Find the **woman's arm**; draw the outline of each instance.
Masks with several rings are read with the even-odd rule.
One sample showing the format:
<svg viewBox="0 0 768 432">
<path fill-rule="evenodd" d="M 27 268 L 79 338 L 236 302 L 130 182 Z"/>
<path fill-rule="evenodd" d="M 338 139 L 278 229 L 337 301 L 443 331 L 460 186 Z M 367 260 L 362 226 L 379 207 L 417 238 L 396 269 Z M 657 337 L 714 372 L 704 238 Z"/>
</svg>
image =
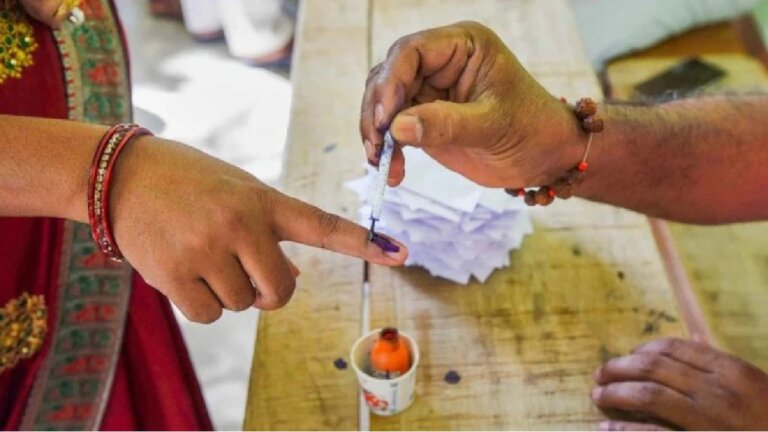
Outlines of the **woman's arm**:
<svg viewBox="0 0 768 432">
<path fill-rule="evenodd" d="M 146 281 L 165 294 L 193 321 L 209 322 L 218 318 L 222 309 L 241 310 L 253 306 L 264 309 L 274 309 L 283 306 L 292 295 L 298 270 L 282 252 L 279 243 L 286 240 L 324 248 L 384 265 L 401 265 L 408 255 L 403 244 L 392 245 L 393 252 L 386 252 L 367 240 L 367 231 L 357 224 L 280 193 L 246 172 L 185 145 L 155 137 L 143 136 L 131 141 L 117 159 L 110 195 L 110 208 L 115 239 L 125 257 Z M 87 182 L 92 156 L 106 128 L 66 121 L 0 116 L 0 215 L 58 217 L 87 222 Z"/>
<path fill-rule="evenodd" d="M 88 218 L 86 197 L 89 167 L 98 142 L 108 128 L 70 121 L 0 115 L 0 216 L 41 216 L 65 218 L 87 223 Z"/>
</svg>

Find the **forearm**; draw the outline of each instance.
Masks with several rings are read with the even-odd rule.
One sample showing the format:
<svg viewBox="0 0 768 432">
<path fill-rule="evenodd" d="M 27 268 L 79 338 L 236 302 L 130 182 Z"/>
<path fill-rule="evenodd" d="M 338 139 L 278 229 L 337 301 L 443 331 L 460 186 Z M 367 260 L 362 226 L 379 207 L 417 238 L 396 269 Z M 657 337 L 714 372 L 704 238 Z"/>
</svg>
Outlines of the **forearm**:
<svg viewBox="0 0 768 432">
<path fill-rule="evenodd" d="M 577 195 L 593 200 L 624 207 L 654 216 L 692 223 L 722 223 L 768 219 L 768 96 L 727 97 L 723 96 L 682 100 L 656 106 L 638 106 L 600 105 L 606 126 L 604 132 L 596 135 L 589 159 L 590 168 L 583 183 L 576 188 Z"/>
<path fill-rule="evenodd" d="M 70 121 L 0 115 L 0 216 L 34 216 L 57 217 L 86 222 L 88 218 L 86 197 L 89 167 L 97 144 L 107 128 Z"/>
</svg>

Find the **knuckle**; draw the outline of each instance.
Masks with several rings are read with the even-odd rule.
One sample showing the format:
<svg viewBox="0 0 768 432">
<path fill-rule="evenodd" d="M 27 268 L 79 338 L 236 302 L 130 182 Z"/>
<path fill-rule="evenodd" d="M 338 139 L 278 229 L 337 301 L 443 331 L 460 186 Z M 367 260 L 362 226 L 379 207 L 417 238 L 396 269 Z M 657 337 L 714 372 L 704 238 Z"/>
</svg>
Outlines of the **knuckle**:
<svg viewBox="0 0 768 432">
<path fill-rule="evenodd" d="M 386 89 L 387 84 L 385 75 L 377 74 L 372 80 L 369 86 L 373 93 L 373 100 L 379 100 L 384 93 Z"/>
<path fill-rule="evenodd" d="M 665 338 L 652 343 L 654 349 L 660 353 L 665 354 L 672 354 L 680 350 L 682 340 L 675 338 Z"/>
<path fill-rule="evenodd" d="M 660 386 L 646 383 L 640 386 L 635 394 L 634 399 L 639 408 L 640 408 L 644 411 L 646 411 L 648 407 L 654 406 L 656 402 L 662 394 L 662 389 Z"/>
<path fill-rule="evenodd" d="M 293 294 L 295 287 L 295 279 L 289 277 L 279 288 L 267 295 L 262 295 L 259 302 L 259 308 L 265 310 L 275 310 L 284 307 L 290 300 Z"/>
<path fill-rule="evenodd" d="M 185 251 L 181 255 L 178 260 L 174 259 L 176 266 L 172 268 L 180 269 L 187 267 L 187 263 L 180 262 L 182 257 L 182 256 L 188 258 L 197 254 L 207 253 L 210 252 L 211 243 L 209 238 L 201 233 L 197 233 L 189 236 L 185 239 L 184 247 Z"/>
<path fill-rule="evenodd" d="M 326 212 L 318 208 L 315 208 L 316 217 L 318 221 L 322 242 L 319 247 L 326 248 L 327 241 L 338 233 L 341 228 L 342 223 L 342 219 L 338 216 L 334 214 Z"/>
<path fill-rule="evenodd" d="M 296 279 L 292 277 L 287 279 L 283 287 L 279 296 L 281 303 L 282 301 L 281 307 L 287 304 L 291 299 L 296 287 Z"/>
<path fill-rule="evenodd" d="M 197 309 L 184 312 L 185 316 L 191 321 L 198 323 L 205 324 L 209 324 L 214 322 L 220 318 L 222 314 L 222 308 L 218 306 L 210 306 L 203 308 Z"/>
<path fill-rule="evenodd" d="M 371 69 L 366 79 L 366 86 L 368 86 L 373 83 L 374 83 L 383 66 L 383 63 L 379 63 L 372 68 Z"/>
<path fill-rule="evenodd" d="M 411 35 L 406 35 L 399 38 L 391 45 L 387 53 L 387 57 L 391 57 L 397 55 L 404 47 L 408 45 L 409 41 L 413 38 L 414 34 L 409 34 Z"/>
<path fill-rule="evenodd" d="M 219 225 L 219 226 L 229 228 L 238 228 L 244 225 L 243 215 L 238 211 L 236 207 L 232 205 L 219 206 L 215 211 L 215 219 Z"/>
<path fill-rule="evenodd" d="M 485 33 L 486 32 L 491 32 L 491 29 L 482 23 L 474 20 L 466 20 L 459 23 L 465 27 L 476 30 L 477 31 Z"/>
<path fill-rule="evenodd" d="M 262 185 L 254 185 L 250 195 L 252 196 L 254 200 L 263 211 L 261 214 L 269 216 L 283 203 L 283 199 L 287 196 L 271 187 L 265 187 Z M 288 199 L 292 199 L 289 196 Z"/>
<path fill-rule="evenodd" d="M 439 100 L 434 102 L 436 116 L 435 123 L 441 125 L 438 127 L 429 127 L 429 125 L 424 126 L 424 133 L 430 135 L 435 142 L 448 145 L 453 144 L 456 132 L 455 127 L 460 119 L 456 118 L 455 110 L 451 109 L 451 105 L 448 101 Z M 423 123 L 427 119 L 422 119 Z"/>
<path fill-rule="evenodd" d="M 233 311 L 238 312 L 246 310 L 251 307 L 255 299 L 255 295 L 252 288 L 249 288 L 248 291 L 244 289 L 231 299 L 227 303 L 227 309 Z"/>
<path fill-rule="evenodd" d="M 274 310 L 278 309 L 286 303 L 281 303 L 277 296 L 267 295 L 263 295 L 259 298 L 258 305 L 259 309 L 267 311 Z"/>
<path fill-rule="evenodd" d="M 662 360 L 660 356 L 654 354 L 650 355 L 644 356 L 638 360 L 637 368 L 639 375 L 646 378 L 650 378 L 654 376 L 658 370 L 661 364 Z"/>
</svg>

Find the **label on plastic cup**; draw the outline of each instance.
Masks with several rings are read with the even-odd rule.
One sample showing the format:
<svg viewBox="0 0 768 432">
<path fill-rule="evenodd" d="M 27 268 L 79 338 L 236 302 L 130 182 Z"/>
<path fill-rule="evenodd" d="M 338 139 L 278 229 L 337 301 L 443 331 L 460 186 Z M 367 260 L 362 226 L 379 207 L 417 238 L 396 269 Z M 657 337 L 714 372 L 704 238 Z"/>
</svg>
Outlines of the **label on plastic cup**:
<svg viewBox="0 0 768 432">
<path fill-rule="evenodd" d="M 356 341 L 351 350 L 350 355 L 352 366 L 356 374 L 365 400 L 371 411 L 375 414 L 383 416 L 389 416 L 397 414 L 408 408 L 412 403 L 415 397 L 415 389 L 416 371 L 420 357 L 419 348 L 413 338 L 402 332 L 398 332 L 402 342 L 407 344 L 411 354 L 411 365 L 407 372 L 397 378 L 389 379 L 378 378 L 371 375 L 370 353 L 374 343 L 378 340 L 381 329 L 376 329 L 361 337 Z"/>
</svg>

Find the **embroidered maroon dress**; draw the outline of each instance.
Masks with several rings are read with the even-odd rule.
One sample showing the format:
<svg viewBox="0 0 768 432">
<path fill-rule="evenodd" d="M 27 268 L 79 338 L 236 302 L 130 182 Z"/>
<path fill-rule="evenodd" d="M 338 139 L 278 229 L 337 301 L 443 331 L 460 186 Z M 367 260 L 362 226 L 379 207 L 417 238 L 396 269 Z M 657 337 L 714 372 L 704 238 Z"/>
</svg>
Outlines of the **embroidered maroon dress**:
<svg viewBox="0 0 768 432">
<path fill-rule="evenodd" d="M 10 312 L 3 306 L 28 294 L 42 295 L 47 309 L 47 328 L 41 349 L 0 372 L 0 426 L 4 429 L 124 429 L 195 430 L 212 428 L 202 396 L 178 327 L 166 298 L 147 285 L 129 266 L 108 261 L 91 241 L 88 226 L 51 218 L 0 218 L 0 335 L 8 332 Z M 110 0 L 85 0 L 81 6 L 87 19 L 81 26 L 67 23 L 57 32 L 29 18 L 24 18 L 33 30 L 34 48 L 29 50 L 30 60 L 17 65 L 16 78 L 0 71 L 0 114 L 68 119 L 109 125 L 130 120 L 131 107 L 126 54 L 119 25 Z M 10 8 L 19 6 L 0 0 L 0 25 L 8 25 Z M 16 356 L 6 347 L 0 341 L 0 356 Z M 19 37 L 7 29 L 0 36 Z M 4 52 L 0 40 L 0 62 Z"/>
</svg>

